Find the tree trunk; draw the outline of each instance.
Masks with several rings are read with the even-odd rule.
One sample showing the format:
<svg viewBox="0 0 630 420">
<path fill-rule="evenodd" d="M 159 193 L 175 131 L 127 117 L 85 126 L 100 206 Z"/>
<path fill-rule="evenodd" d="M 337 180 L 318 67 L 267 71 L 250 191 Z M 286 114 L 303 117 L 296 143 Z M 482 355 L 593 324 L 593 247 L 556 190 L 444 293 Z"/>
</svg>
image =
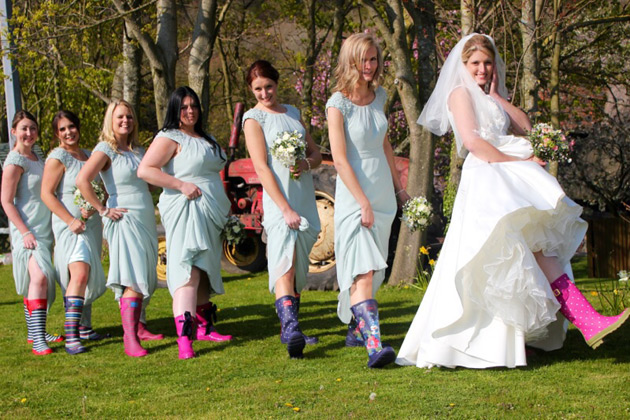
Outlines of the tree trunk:
<svg viewBox="0 0 630 420">
<path fill-rule="evenodd" d="M 139 112 L 141 80 L 142 51 L 137 42 L 128 36 L 128 30 L 125 30 L 123 37 L 123 53 L 124 57 L 123 70 L 122 97 L 125 100 L 133 107 L 137 115 Z"/>
<path fill-rule="evenodd" d="M 476 4 L 475 0 L 460 0 L 461 22 L 461 36 L 463 37 L 475 31 L 476 27 L 476 23 L 475 19 L 476 15 Z"/>
<path fill-rule="evenodd" d="M 536 15 L 535 0 L 522 0 L 521 7 L 521 19 L 519 23 L 521 33 L 523 52 L 523 57 L 522 64 L 523 68 L 521 80 L 521 106 L 533 121 L 538 111 L 538 106 L 537 95 L 539 82 L 538 79 L 538 63 L 536 33 Z"/>
<path fill-rule="evenodd" d="M 559 119 L 560 111 L 560 77 L 559 72 L 561 52 L 561 28 L 558 22 L 561 10 L 561 0 L 553 0 L 554 22 L 552 34 L 552 55 L 550 77 L 550 84 L 551 98 L 550 102 L 551 122 L 552 126 L 556 129 L 560 127 Z M 558 165 L 557 162 L 549 162 L 549 173 L 557 178 Z"/>
<path fill-rule="evenodd" d="M 195 26 L 193 31 L 191 52 L 188 64 L 188 80 L 189 86 L 199 95 L 203 113 L 201 119 L 205 122 L 208 116 L 210 99 L 209 70 L 215 42 L 224 19 L 225 15 L 233 0 L 228 0 L 223 6 L 217 16 L 218 4 L 218 0 L 201 0 L 198 10 Z"/>
<path fill-rule="evenodd" d="M 451 145 L 450 155 L 449 172 L 446 189 L 444 193 L 444 197 L 454 197 L 459 185 L 461 177 L 461 172 L 464 160 L 458 155 L 457 146 L 454 140 Z M 461 22 L 461 36 L 464 37 L 475 31 L 475 0 L 460 0 Z M 446 215 L 450 221 L 451 214 L 450 213 Z M 452 205 L 447 209 L 452 210 Z"/>
<path fill-rule="evenodd" d="M 175 0 L 157 0 L 157 40 L 153 41 L 150 36 L 146 33 L 122 0 L 111 0 L 118 12 L 123 15 L 128 32 L 138 43 L 148 60 L 151 70 L 153 85 L 157 125 L 161 127 L 164 121 L 168 100 L 175 87 L 175 66 L 178 58 L 176 5 Z"/>
<path fill-rule="evenodd" d="M 409 194 L 413 196 L 423 195 L 429 200 L 432 192 L 433 145 L 432 136 L 416 123 L 423 105 L 421 95 L 411 63 L 411 49 L 406 39 L 407 29 L 405 25 L 405 11 L 402 0 L 388 0 L 384 8 L 384 15 L 379 12 L 383 9 L 370 0 L 362 0 L 361 3 L 367 7 L 371 17 L 380 31 L 390 53 L 395 72 L 397 88 L 409 128 L 410 144 L 409 170 L 408 179 L 415 181 L 409 183 L 407 187 Z M 419 232 L 412 233 L 405 227 L 401 227 L 395 257 L 389 282 L 394 285 L 403 282 L 412 282 L 416 274 L 419 247 L 426 235 Z M 435 55 L 430 46 L 434 37 L 434 6 L 432 1 L 424 0 L 417 0 L 412 2 L 406 2 L 405 6 L 413 21 L 414 28 L 419 40 L 423 42 L 424 54 Z M 430 62 L 429 57 L 420 56 L 419 63 Z M 425 91 L 431 87 L 423 84 L 423 98 L 428 97 Z"/>
</svg>

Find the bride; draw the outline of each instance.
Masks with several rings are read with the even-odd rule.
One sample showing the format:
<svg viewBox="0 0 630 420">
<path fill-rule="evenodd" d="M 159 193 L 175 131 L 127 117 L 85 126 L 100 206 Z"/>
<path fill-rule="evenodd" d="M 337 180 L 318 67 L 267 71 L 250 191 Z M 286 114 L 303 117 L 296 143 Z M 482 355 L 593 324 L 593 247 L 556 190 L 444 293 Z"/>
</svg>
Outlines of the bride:
<svg viewBox="0 0 630 420">
<path fill-rule="evenodd" d="M 571 281 L 570 259 L 584 236 L 587 226 L 580 216 L 582 208 L 568 198 L 556 180 L 543 169 L 546 163 L 533 156 L 530 142 L 523 137 L 532 127 L 527 115 L 506 100 L 505 66 L 491 38 L 485 35 L 473 34 L 462 39 L 447 57 L 435 88 L 417 123 L 442 136 L 449 128 L 453 130 L 459 154 L 466 157 L 449 230 L 430 284 L 403 343 L 396 362 L 401 365 L 485 368 L 501 366 L 510 367 L 526 365 L 525 344 L 550 351 L 562 347 L 568 319 L 580 330 L 591 347 L 598 347 L 604 336 L 618 328 L 630 315 L 628 310 L 615 317 L 603 317 L 596 312 Z"/>
</svg>

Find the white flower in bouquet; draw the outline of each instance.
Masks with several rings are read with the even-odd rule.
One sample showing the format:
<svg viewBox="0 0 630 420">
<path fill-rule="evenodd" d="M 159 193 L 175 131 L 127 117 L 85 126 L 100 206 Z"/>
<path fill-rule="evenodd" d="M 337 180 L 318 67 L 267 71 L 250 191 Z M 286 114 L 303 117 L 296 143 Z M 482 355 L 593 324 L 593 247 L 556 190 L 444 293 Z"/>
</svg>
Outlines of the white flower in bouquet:
<svg viewBox="0 0 630 420">
<path fill-rule="evenodd" d="M 575 143 L 574 140 L 569 141 L 561 130 L 556 130 L 551 125 L 544 123 L 537 123 L 528 134 L 528 138 L 531 143 L 535 156 L 546 162 L 549 161 L 566 162 L 570 163 L 572 159 L 570 156 Z"/>
<path fill-rule="evenodd" d="M 425 197 L 421 196 L 412 198 L 403 205 L 401 219 L 407 226 L 412 233 L 418 230 L 424 230 L 430 223 L 430 219 L 432 212 L 432 207 Z"/>
<path fill-rule="evenodd" d="M 619 281 L 622 282 L 628 282 L 630 278 L 630 274 L 629 272 L 625 270 L 622 270 L 618 272 Z"/>
<path fill-rule="evenodd" d="M 74 202 L 78 207 L 83 209 L 88 212 L 95 210 L 95 209 L 82 195 L 79 189 L 75 185 L 73 193 L 74 197 Z M 98 201 L 102 203 L 105 199 L 105 192 L 99 183 L 95 181 L 91 181 L 91 185 L 98 199 Z M 80 218 L 83 219 L 83 217 Z"/>
<path fill-rule="evenodd" d="M 286 131 L 278 133 L 276 139 L 271 148 L 271 154 L 275 160 L 279 161 L 284 166 L 288 168 L 295 166 L 298 161 L 306 158 L 306 143 L 301 133 L 296 130 L 291 132 Z M 298 179 L 300 176 L 295 176 L 291 172 L 291 179 Z"/>
<path fill-rule="evenodd" d="M 234 246 L 238 245 L 245 237 L 246 233 L 245 226 L 241 221 L 239 217 L 235 215 L 230 215 L 221 233 L 221 238 L 225 241 L 227 241 L 229 245 Z"/>
</svg>

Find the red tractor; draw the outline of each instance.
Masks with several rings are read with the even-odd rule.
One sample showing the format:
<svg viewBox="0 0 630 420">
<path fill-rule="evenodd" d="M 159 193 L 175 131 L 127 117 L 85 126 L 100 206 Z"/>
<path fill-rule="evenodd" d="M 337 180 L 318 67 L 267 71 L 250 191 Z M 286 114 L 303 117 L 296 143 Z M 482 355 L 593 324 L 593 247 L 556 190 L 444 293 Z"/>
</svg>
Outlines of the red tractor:
<svg viewBox="0 0 630 420">
<path fill-rule="evenodd" d="M 254 272 L 266 269 L 266 236 L 262 225 L 263 213 L 262 201 L 263 189 L 250 158 L 236 159 L 244 105 L 237 103 L 228 148 L 228 159 L 222 174 L 225 190 L 232 203 L 232 213 L 238 216 L 245 226 L 247 231 L 246 239 L 236 246 L 223 242 L 223 269 L 229 272 Z M 323 163 L 312 172 L 317 206 L 321 225 L 321 231 L 310 255 L 310 266 L 306 289 L 313 290 L 337 290 L 334 244 L 334 216 L 336 173 L 330 154 L 323 154 Z M 403 185 L 407 185 L 408 159 L 396 157 L 396 166 L 400 173 Z M 393 255 L 399 223 L 396 218 L 390 239 L 390 255 Z M 164 241 L 160 241 L 160 261 L 164 264 Z M 158 273 L 161 278 L 165 278 L 165 268 L 158 263 Z"/>
</svg>

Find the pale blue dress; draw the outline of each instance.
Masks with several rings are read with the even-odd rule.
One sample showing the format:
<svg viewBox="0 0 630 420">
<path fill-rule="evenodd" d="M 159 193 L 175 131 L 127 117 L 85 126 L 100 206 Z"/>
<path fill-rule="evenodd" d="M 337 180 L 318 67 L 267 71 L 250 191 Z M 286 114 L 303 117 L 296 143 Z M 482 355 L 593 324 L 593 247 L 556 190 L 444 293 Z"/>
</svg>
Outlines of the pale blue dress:
<svg viewBox="0 0 630 420">
<path fill-rule="evenodd" d="M 145 305 L 157 286 L 157 274 L 156 270 L 158 254 L 157 249 L 158 243 L 154 207 L 148 184 L 137 176 L 137 170 L 144 153 L 144 148 L 133 151 L 114 151 L 108 143 L 101 142 L 95 147 L 94 152 L 101 152 L 108 156 L 111 162 L 110 168 L 100 173 L 108 194 L 107 208 L 123 208 L 128 211 L 117 222 L 105 217 L 103 233 L 109 245 L 110 268 L 108 274 L 107 286 L 114 291 L 116 299 L 120 299 L 126 287 L 143 294 Z"/>
<path fill-rule="evenodd" d="M 28 268 L 28 261 L 32 255 L 47 279 L 47 298 L 49 308 L 55 298 L 55 289 L 56 273 L 53 267 L 52 260 L 53 237 L 51 225 L 51 212 L 41 200 L 41 182 L 45 163 L 39 159 L 33 161 L 15 151 L 10 151 L 4 163 L 4 169 L 9 165 L 15 165 L 21 167 L 24 171 L 17 186 L 14 202 L 22 220 L 33 234 L 37 242 L 37 247 L 33 250 L 24 248 L 22 235 L 13 223 L 9 223 L 10 227 L 13 264 L 13 274 L 17 293 L 27 298 L 30 279 Z"/>
<path fill-rule="evenodd" d="M 54 214 L 52 216 L 52 226 L 55 239 L 54 260 L 60 286 L 64 295 L 70 281 L 68 265 L 74 262 L 83 262 L 89 265 L 90 269 L 85 296 L 85 304 L 89 304 L 105 293 L 105 277 L 101 261 L 102 243 L 102 225 L 100 216 L 95 212 L 85 223 L 86 227 L 85 231 L 78 235 L 72 232 L 64 221 Z M 56 148 L 48 155 L 47 160 L 56 159 L 66 168 L 55 193 L 58 198 L 74 218 L 81 219 L 81 210 L 74 202 L 74 194 L 76 187 L 76 177 L 83 166 L 85 162 L 74 158 L 70 153 L 61 148 Z M 85 150 L 86 156 L 90 157 L 90 152 Z"/>
<path fill-rule="evenodd" d="M 189 136 L 179 130 L 160 131 L 156 136 L 169 138 L 180 145 L 178 153 L 161 169 L 166 173 L 186 182 L 194 183 L 203 193 L 200 197 L 190 200 L 178 190 L 165 188 L 160 196 L 158 206 L 166 234 L 167 250 L 167 283 L 171 294 L 189 281 L 192 267 L 197 267 L 208 275 L 211 294 L 223 294 L 224 290 L 221 272 L 222 241 L 220 234 L 227 221 L 227 217 L 231 204 L 225 192 L 220 173 L 225 164 L 225 155 L 218 146 L 214 147 L 206 139 Z"/>
<path fill-rule="evenodd" d="M 288 227 L 280 210 L 274 201 L 267 195 L 263 193 L 263 202 L 264 216 L 263 225 L 267 234 L 267 250 L 270 292 L 274 293 L 277 279 L 286 273 L 293 264 L 294 251 L 297 251 L 295 265 L 295 288 L 299 292 L 305 287 L 309 266 L 309 255 L 320 230 L 320 223 L 316 203 L 312 176 L 310 172 L 303 172 L 298 180 L 293 180 L 290 175 L 290 170 L 281 163 L 274 160 L 270 150 L 278 134 L 287 131 L 291 132 L 295 130 L 301 133 L 305 140 L 306 131 L 302 124 L 299 110 L 290 105 L 282 105 L 288 110 L 284 113 L 270 113 L 255 108 L 247 111 L 243 117 L 243 123 L 250 118 L 258 122 L 263 131 L 267 148 L 267 162 L 273 173 L 279 188 L 291 206 L 302 218 L 301 227 L 297 230 L 293 230 Z"/>
<path fill-rule="evenodd" d="M 359 204 L 339 176 L 336 182 L 334 226 L 335 224 L 335 245 L 337 276 L 340 290 L 338 308 L 338 317 L 345 323 L 350 323 L 352 315 L 350 308 L 350 289 L 356 276 L 373 271 L 373 296 L 384 280 L 391 226 L 397 211 L 397 206 L 392 177 L 383 146 L 388 124 L 384 109 L 386 94 L 383 88 L 379 87 L 375 93 L 375 99 L 369 105 L 359 106 L 354 104 L 340 92 L 334 93 L 328 101 L 325 108 L 337 108 L 343 115 L 347 157 L 361 187 L 371 204 L 375 220 L 371 229 L 361 226 L 361 212 Z"/>
</svg>

